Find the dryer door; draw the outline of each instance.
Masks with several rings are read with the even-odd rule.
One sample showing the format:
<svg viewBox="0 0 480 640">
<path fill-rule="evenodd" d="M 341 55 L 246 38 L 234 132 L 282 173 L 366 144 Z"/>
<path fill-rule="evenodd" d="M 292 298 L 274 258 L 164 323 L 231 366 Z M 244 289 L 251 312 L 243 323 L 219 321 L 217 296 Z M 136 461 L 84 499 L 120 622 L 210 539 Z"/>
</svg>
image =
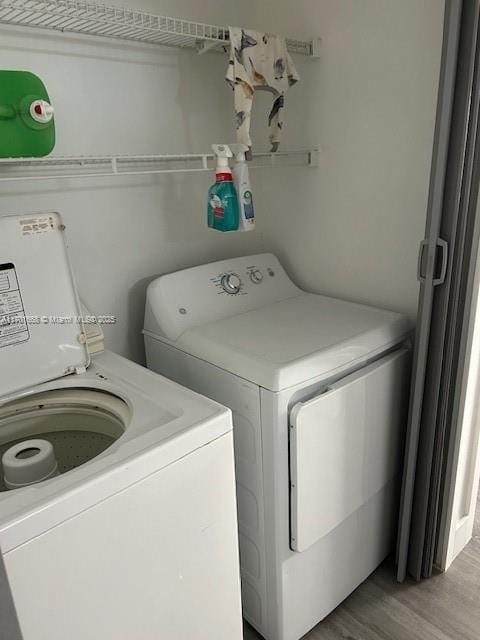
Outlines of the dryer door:
<svg viewBox="0 0 480 640">
<path fill-rule="evenodd" d="M 321 394 L 305 402 L 296 404 L 290 414 L 291 521 L 291 548 L 296 551 L 304 551 L 335 528 L 392 480 L 399 471 L 402 458 L 406 416 L 410 358 L 408 349 L 400 349 L 331 385 Z"/>
</svg>

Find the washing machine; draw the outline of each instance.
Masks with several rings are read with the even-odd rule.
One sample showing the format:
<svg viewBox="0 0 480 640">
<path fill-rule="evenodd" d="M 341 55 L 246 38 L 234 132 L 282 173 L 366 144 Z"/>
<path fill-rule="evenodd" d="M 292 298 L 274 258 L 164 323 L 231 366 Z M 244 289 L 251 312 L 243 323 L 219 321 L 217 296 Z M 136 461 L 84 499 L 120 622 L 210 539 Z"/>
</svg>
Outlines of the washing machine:
<svg viewBox="0 0 480 640">
<path fill-rule="evenodd" d="M 95 324 L 83 324 L 65 242 L 65 228 L 58 214 L 0 217 L 0 458 L 0 545 L 24 640 L 154 640 L 241 639 L 242 627 L 232 430 L 230 410 L 110 352 L 102 352 L 101 337 Z"/>
<path fill-rule="evenodd" d="M 232 408 L 233 413 L 243 604 L 244 617 L 268 640 L 297 640 L 343 601 L 379 564 L 391 550 L 395 524 L 408 399 L 411 322 L 400 314 L 304 292 L 291 281 L 274 254 L 263 254 L 228 260 L 165 275 L 153 281 L 148 288 L 144 333 L 148 367 Z"/>
</svg>

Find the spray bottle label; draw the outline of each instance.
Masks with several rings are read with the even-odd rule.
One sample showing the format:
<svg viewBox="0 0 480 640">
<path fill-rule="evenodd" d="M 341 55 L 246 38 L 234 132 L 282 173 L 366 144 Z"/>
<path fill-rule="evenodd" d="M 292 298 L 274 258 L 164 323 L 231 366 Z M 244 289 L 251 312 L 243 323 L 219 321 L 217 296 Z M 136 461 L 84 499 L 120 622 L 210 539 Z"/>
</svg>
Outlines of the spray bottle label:
<svg viewBox="0 0 480 640">
<path fill-rule="evenodd" d="M 210 198 L 210 207 L 213 209 L 215 218 L 225 218 L 225 210 L 221 198 L 217 195 L 212 195 Z"/>
<path fill-rule="evenodd" d="M 251 191 L 246 190 L 243 195 L 244 214 L 246 219 L 252 219 L 255 217 L 254 215 L 253 196 Z"/>
</svg>

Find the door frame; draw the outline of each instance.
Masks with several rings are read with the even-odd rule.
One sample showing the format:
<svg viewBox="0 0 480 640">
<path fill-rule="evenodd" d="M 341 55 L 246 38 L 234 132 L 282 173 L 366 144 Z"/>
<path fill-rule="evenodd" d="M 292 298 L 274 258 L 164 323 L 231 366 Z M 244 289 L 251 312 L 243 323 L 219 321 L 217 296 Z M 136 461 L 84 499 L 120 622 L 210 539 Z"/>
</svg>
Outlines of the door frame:
<svg viewBox="0 0 480 640">
<path fill-rule="evenodd" d="M 397 551 L 397 579 L 403 582 L 408 571 L 416 580 L 431 577 L 435 565 L 444 568 L 466 541 L 473 521 L 471 510 L 475 494 L 476 448 L 472 401 L 466 404 L 475 394 L 475 382 L 468 384 L 469 364 L 472 359 L 473 332 L 472 315 L 476 310 L 477 291 L 475 287 L 480 221 L 477 205 L 480 180 L 480 0 L 447 0 L 444 27 L 444 41 L 426 230 L 419 257 L 419 279 L 421 283 L 414 367 Z M 441 263 L 437 256 L 436 248 L 441 245 Z M 467 421 L 467 409 L 471 418 Z"/>
<path fill-rule="evenodd" d="M 458 391 L 458 428 L 453 431 L 450 446 L 450 455 L 446 465 L 444 499 L 442 509 L 442 516 L 439 527 L 438 544 L 435 560 L 436 568 L 445 572 L 472 538 L 477 505 L 478 490 L 480 479 L 480 248 L 476 256 L 475 270 L 470 275 L 472 280 L 471 287 L 470 312 L 465 319 L 464 336 L 465 356 L 461 382 Z M 480 202 L 476 207 L 477 219 L 480 219 Z"/>
</svg>

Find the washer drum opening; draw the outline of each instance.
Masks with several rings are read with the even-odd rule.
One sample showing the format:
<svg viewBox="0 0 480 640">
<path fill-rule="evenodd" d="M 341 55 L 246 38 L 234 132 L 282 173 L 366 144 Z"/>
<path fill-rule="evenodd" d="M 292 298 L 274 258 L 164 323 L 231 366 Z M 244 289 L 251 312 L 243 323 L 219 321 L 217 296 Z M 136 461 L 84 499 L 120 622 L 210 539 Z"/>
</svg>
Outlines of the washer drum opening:
<svg viewBox="0 0 480 640">
<path fill-rule="evenodd" d="M 47 440 L 53 446 L 60 474 L 70 471 L 95 458 L 111 446 L 123 435 L 132 418 L 126 401 L 112 394 L 92 389 L 71 388 L 36 394 L 8 403 L 0 407 L 0 460 L 5 452 L 11 447 L 26 440 L 35 439 Z M 0 491 L 7 491 L 2 468 L 0 474 Z"/>
</svg>

